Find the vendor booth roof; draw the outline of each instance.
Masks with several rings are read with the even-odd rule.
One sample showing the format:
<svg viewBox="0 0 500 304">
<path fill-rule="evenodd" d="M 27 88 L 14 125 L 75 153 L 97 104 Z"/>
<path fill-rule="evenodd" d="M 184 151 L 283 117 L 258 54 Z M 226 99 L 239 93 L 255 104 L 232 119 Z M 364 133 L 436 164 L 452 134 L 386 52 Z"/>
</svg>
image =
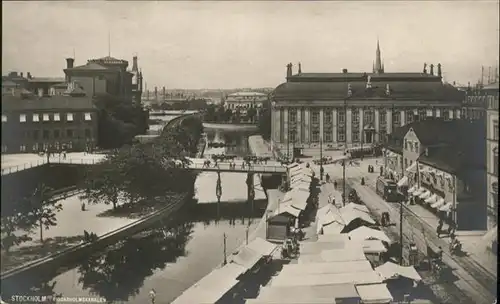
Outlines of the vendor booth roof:
<svg viewBox="0 0 500 304">
<path fill-rule="evenodd" d="M 425 190 L 425 189 L 421 187 L 422 188 L 420 188 L 413 192 L 413 196 L 418 196 L 424 192 Z"/>
<path fill-rule="evenodd" d="M 298 217 L 301 211 L 302 210 L 297 209 L 292 206 L 292 202 L 283 202 L 285 203 L 280 203 L 278 208 L 275 210 L 274 215 L 275 216 L 282 214 L 287 214 L 287 213 L 295 217 Z"/>
<path fill-rule="evenodd" d="M 406 176 L 404 176 L 398 181 L 397 186 L 399 187 L 408 186 L 408 177 Z"/>
<path fill-rule="evenodd" d="M 265 286 L 260 289 L 257 299 L 264 301 L 278 301 L 282 300 L 284 302 L 276 302 L 279 303 L 297 303 L 293 300 L 300 301 L 308 299 L 328 299 L 331 303 L 335 303 L 334 298 L 343 299 L 347 298 L 352 299 L 360 299 L 354 284 L 319 285 L 305 286 L 281 287 Z M 312 304 L 317 302 L 309 302 L 306 304 Z"/>
<path fill-rule="evenodd" d="M 453 205 L 453 203 L 451 202 L 447 202 L 447 203 L 440 207 L 439 210 L 439 211 L 443 211 L 446 212 L 450 211 Z"/>
<path fill-rule="evenodd" d="M 290 186 L 294 189 L 292 190 L 300 190 L 309 192 L 310 190 L 310 186 L 311 186 L 310 182 L 304 182 L 302 181 L 292 185 Z"/>
<path fill-rule="evenodd" d="M 365 240 L 362 242 L 363 248 L 363 250 L 365 254 L 375 253 L 376 254 L 380 253 L 387 252 L 387 249 L 383 243 L 379 240 Z"/>
<path fill-rule="evenodd" d="M 382 231 L 374 229 L 365 226 L 361 226 L 356 229 L 348 233 L 348 234 L 351 239 L 351 240 L 355 240 L 359 241 L 366 240 L 375 239 L 386 242 L 390 244 L 391 242 L 390 238 Z"/>
<path fill-rule="evenodd" d="M 410 194 L 411 194 L 417 190 L 415 186 L 414 186 L 410 188 L 407 192 Z"/>
<path fill-rule="evenodd" d="M 343 273 L 331 274 L 308 274 L 299 276 L 295 274 L 288 275 L 286 274 L 277 276 L 272 279 L 271 284 L 272 287 L 285 286 L 300 286 L 323 285 L 329 285 L 350 283 L 357 284 L 369 284 L 382 283 L 382 280 L 379 275 L 374 270 L 364 272 Z"/>
<path fill-rule="evenodd" d="M 415 162 L 406 169 L 406 172 L 416 172 L 417 167 L 417 163 Z"/>
<path fill-rule="evenodd" d="M 297 264 L 292 264 L 284 265 L 282 270 L 279 274 L 295 274 L 299 276 L 306 274 L 323 274 L 328 273 L 332 274 L 337 273 L 364 272 L 373 270 L 372 266 L 368 260 L 362 261 L 335 262 L 325 263 L 319 263 Z"/>
<path fill-rule="evenodd" d="M 333 262 L 350 261 L 367 260 L 365 255 L 361 244 L 355 244 L 353 243 L 345 248 L 337 250 L 323 250 L 320 254 L 322 259 L 328 262 Z"/>
<path fill-rule="evenodd" d="M 387 285 L 382 283 L 383 284 L 360 285 L 356 286 L 357 291 L 361 299 L 362 303 L 367 304 L 375 304 L 390 303 L 393 301 L 393 297 L 387 288 Z"/>
<path fill-rule="evenodd" d="M 354 210 L 363 212 L 367 214 L 370 214 L 370 212 L 368 208 L 364 205 L 356 204 L 351 202 L 346 205 L 342 208 L 349 208 Z"/>
<path fill-rule="evenodd" d="M 213 271 L 181 294 L 181 296 L 174 300 L 173 304 L 182 304 L 205 303 L 215 303 L 225 294 L 238 283 L 237 277 L 244 271 L 244 268 L 236 264 L 230 263 L 220 268 Z"/>
<path fill-rule="evenodd" d="M 290 217 L 285 214 L 282 214 L 274 216 L 268 218 L 268 223 L 272 225 L 273 224 L 277 224 L 277 225 L 281 224 L 285 225 L 290 223 Z"/>
<path fill-rule="evenodd" d="M 237 251 L 233 253 L 232 259 L 231 263 L 235 263 L 245 268 L 244 269 L 243 273 L 255 266 L 260 259 L 265 256 L 269 256 L 278 246 L 264 240 L 260 238 L 256 238 L 256 239 L 247 245 L 243 246 Z"/>
<path fill-rule="evenodd" d="M 295 168 L 300 166 L 298 165 L 300 164 L 293 162 L 295 163 L 288 164 L 286 167 L 289 169 Z"/>
<path fill-rule="evenodd" d="M 338 241 L 346 242 L 350 240 L 348 234 L 338 234 L 336 235 L 318 235 L 318 239 L 317 242 L 340 242 Z"/>
<path fill-rule="evenodd" d="M 333 222 L 325 226 L 322 226 L 323 234 L 328 235 L 334 235 L 341 234 L 341 233 L 345 227 L 346 226 L 337 222 Z"/>
<path fill-rule="evenodd" d="M 300 248 L 300 253 L 303 254 L 319 254 L 324 250 L 344 249 L 347 245 L 348 244 L 346 243 L 351 241 L 336 240 L 338 241 L 330 242 L 305 242 L 301 243 Z"/>
<path fill-rule="evenodd" d="M 443 198 L 439 197 L 438 197 L 437 201 L 430 206 L 433 208 L 437 208 L 435 209 L 439 208 L 445 204 L 445 202 Z"/>
<path fill-rule="evenodd" d="M 396 278 L 401 276 L 418 282 L 422 280 L 421 276 L 418 273 L 413 266 L 401 266 L 397 264 L 391 262 L 387 262 L 380 266 L 375 268 L 375 271 L 385 280 Z"/>
<path fill-rule="evenodd" d="M 431 194 L 431 192 L 427 190 L 424 191 L 426 192 L 421 193 L 419 196 L 420 199 L 424 199 L 428 198 Z"/>
<path fill-rule="evenodd" d="M 344 224 L 340 211 L 339 211 L 333 208 L 335 208 L 334 206 L 332 209 L 326 212 L 322 212 L 318 214 L 318 226 L 322 226 L 330 224 L 336 222 L 339 224 L 343 225 Z"/>
<path fill-rule="evenodd" d="M 370 224 L 374 224 L 376 223 L 371 217 L 371 216 L 366 213 L 365 212 L 350 208 L 340 208 L 339 210 L 345 225 L 347 225 L 356 219 L 360 219 Z"/>
<path fill-rule="evenodd" d="M 278 246 L 278 245 L 274 244 L 263 239 L 259 237 L 256 238 L 256 239 L 251 242 L 247 245 L 245 246 L 256 252 L 257 252 L 263 256 L 267 256 L 271 255 L 273 251 L 275 251 Z"/>
<path fill-rule="evenodd" d="M 258 298 L 256 299 L 246 299 L 245 302 L 247 304 L 309 304 L 313 303 L 318 304 L 333 304 L 337 303 L 332 299 L 324 298 L 310 298 L 298 299 L 284 298 L 282 297 L 281 299 L 277 298 L 278 299 L 270 299 L 268 300 L 264 299 L 262 300 Z"/>
</svg>

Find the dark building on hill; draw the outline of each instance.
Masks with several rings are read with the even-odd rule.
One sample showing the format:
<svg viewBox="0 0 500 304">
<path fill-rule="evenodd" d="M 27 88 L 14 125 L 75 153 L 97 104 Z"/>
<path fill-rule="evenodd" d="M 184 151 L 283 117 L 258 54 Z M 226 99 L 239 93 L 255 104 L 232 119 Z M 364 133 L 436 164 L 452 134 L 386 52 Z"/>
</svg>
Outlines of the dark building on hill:
<svg viewBox="0 0 500 304">
<path fill-rule="evenodd" d="M 143 81 L 142 74 L 139 70 L 137 62 L 137 56 L 134 56 L 132 70 L 127 70 L 128 66 L 128 61 L 107 56 L 102 58 L 88 60 L 85 65 L 78 66 L 74 66 L 74 58 L 67 58 L 67 67 L 64 71 L 67 83 L 76 83 L 86 92 L 87 96 L 94 96 L 97 94 L 110 94 L 130 102 L 134 101 L 140 103 L 140 98 L 142 94 L 142 83 Z"/>
<path fill-rule="evenodd" d="M 64 86 L 66 89 L 65 78 L 49 77 L 33 77 L 30 72 L 27 72 L 25 76 L 23 73 L 12 72 L 5 76 L 2 77 L 2 95 L 18 95 L 25 90 L 29 91 L 37 95 L 42 96 L 56 95 L 51 89 L 52 87 L 57 86 Z"/>
<path fill-rule="evenodd" d="M 272 114 L 272 139 L 274 146 L 282 149 L 291 143 L 303 149 L 318 148 L 321 140 L 327 148 L 357 147 L 363 144 L 370 145 L 381 141 L 396 128 L 418 120 L 424 120 L 430 117 L 439 117 L 445 119 L 453 119 L 460 118 L 462 101 L 465 94 L 451 85 L 442 82 L 442 69 L 440 64 L 425 66 L 422 72 L 410 73 L 393 73 L 385 71 L 381 58 L 380 49 L 377 44 L 376 58 L 372 72 L 354 73 L 345 69 L 340 73 L 303 73 L 299 63 L 298 73 L 293 74 L 291 63 L 287 65 L 286 82 L 281 84 L 271 93 Z"/>
<path fill-rule="evenodd" d="M 8 95 L 2 96 L 2 153 L 36 153 L 40 151 L 81 151 L 94 148 L 97 141 L 98 128 L 97 112 L 90 97 L 85 95 L 83 91 L 77 88 L 72 88 L 63 95 L 49 96 L 37 96 L 33 94 L 29 95 L 17 96 Z"/>
<path fill-rule="evenodd" d="M 440 119 L 432 119 L 412 123 L 396 129 L 388 137 L 384 151 L 384 163 L 386 176 L 398 182 L 398 186 L 406 190 L 409 198 L 413 198 L 440 216 L 448 217 L 458 224 L 458 229 L 485 229 L 487 221 L 486 210 L 486 144 L 484 134 L 485 126 L 484 121 L 457 120 L 447 121 Z"/>
</svg>

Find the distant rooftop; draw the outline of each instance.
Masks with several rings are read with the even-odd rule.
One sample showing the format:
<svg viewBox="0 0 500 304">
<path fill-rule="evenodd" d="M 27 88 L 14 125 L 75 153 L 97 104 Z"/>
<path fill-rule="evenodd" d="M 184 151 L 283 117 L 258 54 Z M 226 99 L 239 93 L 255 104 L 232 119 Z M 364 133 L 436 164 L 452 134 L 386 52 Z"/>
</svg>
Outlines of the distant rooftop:
<svg viewBox="0 0 500 304">
<path fill-rule="evenodd" d="M 229 93 L 228 97 L 241 97 L 245 96 L 252 97 L 263 97 L 267 96 L 266 94 L 258 92 L 238 92 L 230 94 Z"/>
<path fill-rule="evenodd" d="M 27 80 L 29 81 L 27 82 L 38 83 L 44 82 L 49 83 L 63 83 L 65 82 L 65 78 L 57 77 L 33 77 Z"/>
</svg>

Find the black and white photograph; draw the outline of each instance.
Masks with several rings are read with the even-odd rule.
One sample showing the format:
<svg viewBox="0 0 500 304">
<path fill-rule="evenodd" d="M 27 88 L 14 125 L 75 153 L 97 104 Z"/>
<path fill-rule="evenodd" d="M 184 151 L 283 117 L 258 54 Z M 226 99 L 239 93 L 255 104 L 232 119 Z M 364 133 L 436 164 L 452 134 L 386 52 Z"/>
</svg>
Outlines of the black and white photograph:
<svg viewBox="0 0 500 304">
<path fill-rule="evenodd" d="M 0 303 L 213 304 L 497 304 L 500 0 L 459 1 L 356 1 L 88 1 L 2 1 L 1 270 Z"/>
</svg>

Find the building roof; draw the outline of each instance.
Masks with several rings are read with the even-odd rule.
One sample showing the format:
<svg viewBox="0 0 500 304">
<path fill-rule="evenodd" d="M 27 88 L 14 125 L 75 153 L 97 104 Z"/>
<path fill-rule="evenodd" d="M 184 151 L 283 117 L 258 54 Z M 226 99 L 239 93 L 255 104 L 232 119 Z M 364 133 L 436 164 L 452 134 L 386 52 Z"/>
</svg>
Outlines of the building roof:
<svg viewBox="0 0 500 304">
<path fill-rule="evenodd" d="M 266 97 L 267 95 L 263 93 L 257 92 L 238 92 L 230 94 L 229 93 L 228 97 L 241 97 L 245 96 L 252 97 Z"/>
<path fill-rule="evenodd" d="M 16 83 L 10 80 L 2 80 L 2 87 L 12 87 L 14 88 L 19 87 L 19 84 Z"/>
<path fill-rule="evenodd" d="M 64 82 L 62 83 L 58 83 L 51 86 L 51 88 L 67 88 L 68 86 L 68 84 Z"/>
<path fill-rule="evenodd" d="M 473 167 L 477 168 L 484 166 L 486 153 L 484 140 L 485 132 L 484 122 L 479 121 L 459 120 L 446 121 L 441 119 L 427 119 L 427 120 L 415 122 L 409 124 L 395 129 L 389 137 L 389 141 L 386 145 L 389 150 L 401 153 L 404 143 L 404 137 L 409 130 L 413 130 L 421 143 L 428 151 L 427 156 L 424 152 L 419 158 L 419 162 L 421 162 L 447 172 L 456 173 Z"/>
<path fill-rule="evenodd" d="M 360 77 L 345 78 L 331 79 L 331 81 L 320 81 L 316 78 L 315 81 L 291 81 L 280 84 L 273 92 L 274 99 L 278 101 L 283 100 L 290 100 L 345 99 L 347 96 L 348 84 L 351 85 L 352 98 L 369 99 L 377 98 L 390 99 L 409 99 L 440 100 L 462 100 L 464 93 L 459 91 L 454 87 L 450 85 L 442 83 L 439 79 L 423 77 L 421 78 L 403 78 L 394 76 L 383 78 L 378 78 L 374 75 L 371 79 L 371 88 L 366 89 L 367 76 Z M 387 85 L 389 85 L 389 94 L 387 94 Z"/>
<path fill-rule="evenodd" d="M 6 95 L 2 97 L 2 112 L 28 111 L 65 109 L 70 110 L 89 110 L 94 109 L 93 100 L 89 97 L 76 97 L 59 95 L 48 97 L 40 97 L 23 98 Z"/>
<path fill-rule="evenodd" d="M 483 90 L 497 90 L 498 92 L 499 88 L 499 83 L 497 82 L 498 83 L 494 83 L 486 85 L 483 88 Z"/>
<path fill-rule="evenodd" d="M 55 77 L 35 77 L 28 79 L 28 82 L 33 83 L 63 83 L 65 82 L 65 78 Z"/>
<path fill-rule="evenodd" d="M 106 56 L 101 58 L 95 59 L 91 59 L 87 61 L 90 63 L 94 63 L 105 64 L 105 65 L 109 64 L 113 65 L 118 64 L 127 64 L 128 66 L 128 61 L 120 59 L 115 58 L 110 56 Z"/>
<path fill-rule="evenodd" d="M 100 70 L 107 70 L 108 68 L 100 64 L 93 62 L 88 62 L 88 63 L 84 65 L 78 66 L 72 68 L 66 69 L 64 70 L 93 70 L 91 71 Z"/>
</svg>

